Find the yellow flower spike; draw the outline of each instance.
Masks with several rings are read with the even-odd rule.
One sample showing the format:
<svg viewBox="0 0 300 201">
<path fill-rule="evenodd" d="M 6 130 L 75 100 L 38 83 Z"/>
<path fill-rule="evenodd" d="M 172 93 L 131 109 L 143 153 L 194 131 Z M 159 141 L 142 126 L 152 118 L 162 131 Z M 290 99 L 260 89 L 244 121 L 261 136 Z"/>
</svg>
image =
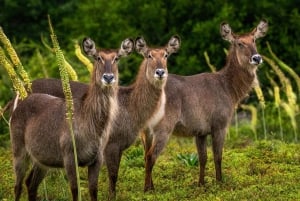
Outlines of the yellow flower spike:
<svg viewBox="0 0 300 201">
<path fill-rule="evenodd" d="M 278 58 L 273 52 L 269 43 L 267 41 L 267 46 L 270 53 L 273 58 L 278 64 L 279 66 L 293 77 L 296 83 L 297 84 L 299 97 L 300 97 L 300 76 L 290 67 Z"/>
<path fill-rule="evenodd" d="M 280 97 L 280 90 L 278 86 L 275 86 L 274 89 L 274 98 L 275 106 L 278 108 L 280 105 L 281 100 Z"/>
<path fill-rule="evenodd" d="M 14 66 L 16 66 L 18 72 L 22 78 L 25 84 L 26 88 L 28 92 L 31 92 L 31 82 L 27 73 L 24 69 L 24 68 L 17 54 L 10 41 L 5 34 L 1 26 L 0 28 L 0 39 L 3 44 L 4 44 L 5 48 L 7 51 L 10 57 L 12 62 L 13 62 Z"/>
<path fill-rule="evenodd" d="M 289 81 L 287 81 L 286 90 L 287 97 L 288 99 L 288 103 L 292 106 L 296 105 L 297 99 L 297 98 L 294 92 L 293 91 L 292 87 Z"/>
<path fill-rule="evenodd" d="M 204 56 L 208 66 L 209 66 L 212 72 L 216 72 L 216 67 L 210 63 L 210 59 L 206 51 L 204 52 Z"/>
<path fill-rule="evenodd" d="M 76 81 L 78 81 L 78 77 L 76 72 L 70 64 L 65 60 L 64 59 L 65 65 L 66 70 L 69 75 L 71 79 L 71 80 Z"/>
<path fill-rule="evenodd" d="M 266 73 L 266 76 L 270 82 L 270 84 L 274 87 L 278 87 L 277 83 L 275 82 L 269 74 L 270 73 Z"/>
<path fill-rule="evenodd" d="M 284 102 L 282 103 L 281 104 L 281 105 L 284 109 L 290 118 L 294 133 L 294 137 L 296 142 L 298 141 L 297 128 L 298 130 L 296 120 L 296 114 L 294 108 L 291 107 L 291 105 Z"/>
<path fill-rule="evenodd" d="M 254 88 L 255 91 L 258 98 L 259 102 L 263 109 L 265 108 L 265 101 L 264 96 L 261 89 L 259 85 L 256 85 Z"/>
<path fill-rule="evenodd" d="M 287 80 L 288 80 L 284 74 L 280 69 L 275 63 L 273 60 L 265 56 L 263 56 L 263 60 L 267 62 L 271 67 L 277 75 L 279 77 L 280 81 L 283 86 L 286 86 L 287 82 Z"/>
<path fill-rule="evenodd" d="M 13 89 L 14 87 L 15 92 L 19 92 L 21 100 L 22 98 L 23 100 L 26 96 L 27 98 L 27 92 L 17 74 L 14 69 L 12 64 L 10 63 L 8 59 L 5 55 L 5 54 L 4 50 L 0 47 L 0 65 L 2 65 L 6 70 L 13 84 Z"/>
<path fill-rule="evenodd" d="M 87 57 L 86 57 L 82 54 L 80 46 L 76 43 L 75 44 L 75 54 L 78 58 L 87 68 L 90 73 L 90 75 L 93 71 L 93 65 Z"/>
</svg>

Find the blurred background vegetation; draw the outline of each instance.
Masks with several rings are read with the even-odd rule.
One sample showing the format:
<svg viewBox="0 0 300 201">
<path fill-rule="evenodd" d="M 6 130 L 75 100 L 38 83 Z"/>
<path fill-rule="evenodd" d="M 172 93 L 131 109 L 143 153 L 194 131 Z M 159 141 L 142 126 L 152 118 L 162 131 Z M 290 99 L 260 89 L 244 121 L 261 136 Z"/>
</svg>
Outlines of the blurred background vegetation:
<svg viewBox="0 0 300 201">
<path fill-rule="evenodd" d="M 268 20 L 270 28 L 266 37 L 257 41 L 258 51 L 263 55 L 270 57 L 266 42 L 270 44 L 274 53 L 299 75 L 300 71 L 300 27 L 299 0 L 275 0 L 271 1 L 267 0 L 254 1 L 250 0 L 213 0 L 209 1 L 195 0 L 155 0 L 149 1 L 133 0 L 75 0 L 71 1 L 57 0 L 27 0 L 23 1 L 13 0 L 2 0 L 0 4 L 0 25 L 12 43 L 31 79 L 46 77 L 54 77 L 59 78 L 59 73 L 54 54 L 49 47 L 51 46 L 47 15 L 51 16 L 52 22 L 61 47 L 68 62 L 74 67 L 80 81 L 89 82 L 89 72 L 75 56 L 74 45 L 79 43 L 84 37 L 88 36 L 92 38 L 100 48 L 118 48 L 122 40 L 128 37 L 134 38 L 142 35 L 150 45 L 165 45 L 172 34 L 177 34 L 181 37 L 182 45 L 178 54 L 171 56 L 169 63 L 169 71 L 176 74 L 187 75 L 210 71 L 203 54 L 206 50 L 212 64 L 218 69 L 223 67 L 227 58 L 223 49 L 229 47 L 228 42 L 222 40 L 219 31 L 220 22 L 227 21 L 235 32 L 240 33 L 247 32 L 253 29 L 259 22 L 263 18 Z M 284 86 L 279 83 L 280 79 L 276 72 L 266 62 L 259 68 L 258 75 L 267 105 L 271 107 L 262 114 L 259 110 L 256 121 L 252 121 L 252 125 L 248 126 L 249 135 L 256 135 L 267 131 L 268 137 L 283 138 L 278 134 L 282 128 L 277 121 L 278 111 L 274 105 L 274 86 L 269 78 L 279 85 L 283 96 L 287 96 L 284 92 Z M 120 62 L 120 85 L 126 85 L 132 82 L 142 58 L 135 54 Z M 14 95 L 11 82 L 4 68 L 0 67 L 0 104 L 2 108 Z M 283 132 L 291 133 L 289 139 L 293 140 L 298 131 L 292 129 L 289 114 L 282 112 Z M 300 126 L 299 119 L 299 96 L 295 80 L 288 75 L 287 76 L 296 95 L 298 108 L 294 115 L 294 122 Z M 257 108 L 258 100 L 254 92 L 242 104 L 250 104 Z M 7 136 L 8 130 L 6 122 L 0 121 L 0 135 Z M 238 135 L 238 129 L 233 129 L 231 137 Z"/>
</svg>

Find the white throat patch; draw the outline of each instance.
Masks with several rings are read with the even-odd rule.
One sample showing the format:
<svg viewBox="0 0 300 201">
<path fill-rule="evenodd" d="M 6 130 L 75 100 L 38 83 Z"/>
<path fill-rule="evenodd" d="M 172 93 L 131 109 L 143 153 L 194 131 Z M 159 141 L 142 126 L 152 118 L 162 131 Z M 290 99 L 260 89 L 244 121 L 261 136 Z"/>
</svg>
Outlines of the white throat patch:
<svg viewBox="0 0 300 201">
<path fill-rule="evenodd" d="M 163 89 L 161 96 L 161 97 L 158 108 L 157 109 L 153 116 L 150 118 L 147 124 L 147 126 L 150 130 L 151 134 L 154 126 L 155 127 L 160 121 L 163 117 L 165 113 L 165 109 L 166 99 L 165 91 Z"/>
</svg>

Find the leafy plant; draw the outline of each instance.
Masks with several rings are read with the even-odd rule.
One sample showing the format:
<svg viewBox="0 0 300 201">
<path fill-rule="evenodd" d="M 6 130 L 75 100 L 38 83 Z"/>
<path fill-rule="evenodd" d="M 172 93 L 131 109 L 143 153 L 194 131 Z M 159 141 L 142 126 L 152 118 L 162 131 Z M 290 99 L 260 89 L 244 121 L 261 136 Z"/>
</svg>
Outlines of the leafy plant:
<svg viewBox="0 0 300 201">
<path fill-rule="evenodd" d="M 143 149 L 141 147 L 135 146 L 131 149 L 127 150 L 124 154 L 125 163 L 130 167 L 144 167 L 144 156 L 143 158 L 144 153 Z"/>
<path fill-rule="evenodd" d="M 184 164 L 189 167 L 193 167 L 198 166 L 199 162 L 198 158 L 198 154 L 196 153 L 179 153 L 181 154 L 177 154 L 177 159 L 178 159 Z"/>
</svg>

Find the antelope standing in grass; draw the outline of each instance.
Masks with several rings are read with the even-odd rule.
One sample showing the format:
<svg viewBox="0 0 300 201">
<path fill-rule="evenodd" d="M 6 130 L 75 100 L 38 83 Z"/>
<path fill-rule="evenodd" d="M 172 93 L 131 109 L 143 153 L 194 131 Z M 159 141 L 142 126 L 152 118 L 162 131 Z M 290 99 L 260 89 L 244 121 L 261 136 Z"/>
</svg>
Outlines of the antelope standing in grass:
<svg viewBox="0 0 300 201">
<path fill-rule="evenodd" d="M 116 118 L 117 119 L 112 126 L 112 131 L 109 140 L 105 149 L 104 154 L 109 176 L 110 184 L 110 197 L 114 199 L 116 192 L 116 185 L 121 158 L 123 151 L 133 144 L 141 129 L 145 128 L 147 126 L 151 127 L 159 122 L 163 116 L 165 111 L 166 96 L 165 95 L 165 85 L 168 77 L 167 60 L 170 55 L 178 50 L 180 46 L 180 40 L 178 36 L 173 36 L 165 47 L 155 48 L 151 48 L 147 47 L 146 43 L 142 38 L 138 38 L 135 43 L 135 45 L 137 52 L 143 55 L 144 59 L 141 65 L 135 82 L 131 86 L 119 88 L 118 98 L 120 110 Z"/>
<path fill-rule="evenodd" d="M 137 38 L 135 44 L 135 49 L 144 56 L 144 60 L 140 66 L 138 74 L 134 83 L 127 87 L 119 87 L 118 98 L 119 111 L 112 126 L 111 133 L 108 143 L 105 149 L 104 154 L 108 171 L 110 183 L 110 198 L 114 198 L 116 194 L 116 184 L 118 176 L 118 172 L 122 154 L 123 151 L 133 144 L 141 129 L 145 128 L 147 125 L 151 127 L 159 122 L 162 117 L 163 118 L 166 99 L 164 89 L 168 75 L 167 64 L 167 60 L 170 55 L 178 50 L 180 46 L 180 40 L 178 36 L 173 36 L 165 47 L 157 48 L 149 48 L 143 38 Z M 56 96 L 63 97 L 62 88 L 59 80 L 51 79 L 39 79 L 32 82 L 32 92 L 47 93 Z M 85 84 L 77 82 L 71 82 L 71 89 L 74 97 L 82 97 L 87 89 Z"/>
<path fill-rule="evenodd" d="M 69 181 L 73 199 L 74 201 L 78 199 L 78 193 L 73 149 L 70 131 L 66 118 L 66 110 L 65 99 L 46 94 L 34 93 L 18 103 L 12 114 L 10 124 L 10 129 L 13 153 L 14 170 L 16 175 L 15 192 L 15 201 L 19 200 L 21 195 L 22 185 L 26 171 L 29 167 L 29 161 L 32 161 L 32 167 L 25 183 L 28 191 L 28 200 L 33 201 L 37 200 L 37 190 L 39 185 L 45 176 L 49 168 L 57 168 L 64 167 Z M 118 69 L 117 62 L 120 57 L 125 56 L 132 52 L 134 47 L 134 42 L 130 38 L 123 41 L 119 50 L 96 50 L 94 42 L 88 38 L 83 40 L 83 49 L 85 53 L 95 58 L 94 68 L 89 85 L 80 98 L 73 98 L 74 106 L 73 127 L 76 143 L 78 162 L 80 166 L 88 166 L 88 176 L 90 197 L 92 201 L 97 201 L 97 189 L 99 172 L 103 156 L 103 151 L 113 123 L 118 111 L 117 101 L 118 83 Z"/>
<path fill-rule="evenodd" d="M 222 38 L 230 42 L 231 44 L 225 67 L 221 70 L 215 73 L 205 73 L 189 76 L 169 75 L 165 90 L 167 100 L 164 117 L 156 126 L 146 130 L 142 134 L 142 140 L 144 144 L 145 152 L 145 182 L 144 191 L 155 189 L 152 178 L 152 170 L 157 158 L 165 146 L 171 134 L 189 136 L 194 136 L 196 139 L 196 143 L 200 165 L 199 186 L 204 184 L 205 167 L 207 160 L 207 151 L 206 138 L 209 133 L 212 137 L 212 144 L 216 175 L 216 180 L 221 182 L 222 178 L 221 166 L 222 158 L 222 152 L 225 136 L 235 107 L 249 92 L 255 84 L 258 84 L 256 73 L 257 66 L 262 62 L 262 58 L 257 51 L 255 41 L 266 34 L 268 27 L 267 21 L 261 21 L 255 29 L 249 33 L 241 35 L 234 34 L 227 23 L 221 23 L 220 30 Z"/>
</svg>

